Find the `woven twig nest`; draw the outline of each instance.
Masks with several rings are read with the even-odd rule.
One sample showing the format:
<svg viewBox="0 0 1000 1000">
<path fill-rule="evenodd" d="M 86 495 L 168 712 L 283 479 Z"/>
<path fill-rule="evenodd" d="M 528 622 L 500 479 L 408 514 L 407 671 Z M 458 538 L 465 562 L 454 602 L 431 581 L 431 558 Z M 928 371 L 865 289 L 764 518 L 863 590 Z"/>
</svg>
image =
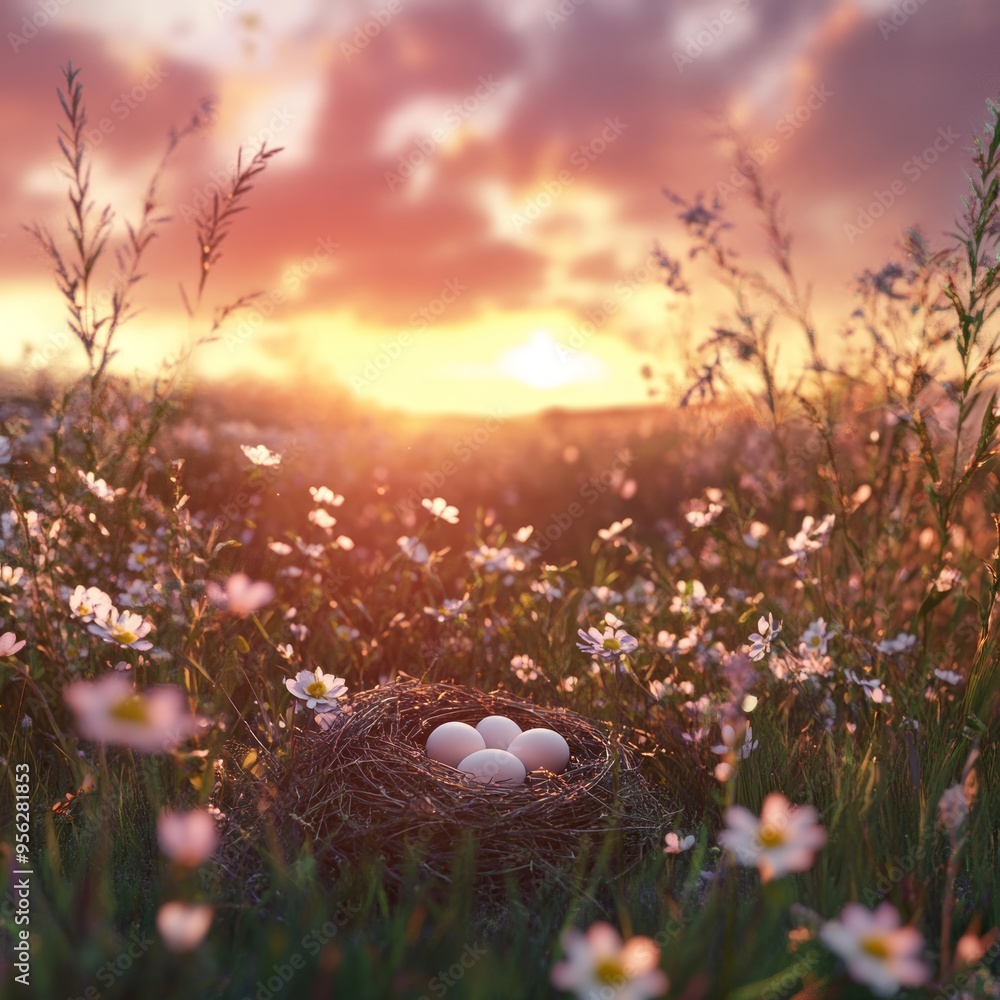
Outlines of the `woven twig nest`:
<svg viewBox="0 0 1000 1000">
<path fill-rule="evenodd" d="M 641 751 L 610 732 L 610 726 L 562 709 L 546 709 L 505 692 L 489 693 L 458 685 L 403 682 L 352 696 L 332 729 L 304 736 L 264 815 L 284 825 L 283 840 L 291 834 L 310 841 L 322 866 L 334 868 L 381 856 L 389 872 L 400 876 L 408 858 L 418 857 L 424 870 L 447 878 L 456 847 L 470 832 L 477 840 L 477 871 L 484 877 L 533 872 L 546 873 L 577 858 L 584 842 L 618 830 L 626 864 L 635 863 L 644 852 L 659 844 L 673 807 L 641 774 Z M 531 773 L 525 785 L 509 788 L 479 784 L 462 772 L 426 757 L 423 748 L 432 729 L 447 721 L 460 721 L 474 725 L 487 715 L 505 715 L 524 728 L 548 728 L 559 732 L 568 742 L 572 758 L 563 774 Z M 273 787 L 273 778 L 256 782 Z"/>
</svg>

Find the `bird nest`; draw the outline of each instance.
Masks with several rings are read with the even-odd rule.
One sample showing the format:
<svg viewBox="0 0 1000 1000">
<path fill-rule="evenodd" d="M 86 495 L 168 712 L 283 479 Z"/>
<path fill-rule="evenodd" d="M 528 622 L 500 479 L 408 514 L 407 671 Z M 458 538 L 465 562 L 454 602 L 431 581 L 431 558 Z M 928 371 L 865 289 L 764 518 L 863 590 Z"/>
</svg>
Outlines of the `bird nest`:
<svg viewBox="0 0 1000 1000">
<path fill-rule="evenodd" d="M 404 682 L 353 695 L 330 730 L 308 734 L 297 744 L 293 763 L 279 779 L 271 762 L 253 781 L 233 754 L 222 776 L 228 773 L 230 793 L 219 804 L 230 814 L 230 844 L 262 842 L 261 822 L 275 831 L 286 849 L 310 841 L 319 865 L 332 871 L 379 857 L 397 878 L 414 858 L 424 871 L 447 878 L 458 846 L 471 833 L 475 839 L 477 874 L 498 877 L 514 874 L 548 873 L 577 860 L 586 842 L 597 842 L 616 832 L 625 864 L 632 865 L 661 839 L 672 812 L 671 803 L 646 780 L 641 769 L 643 753 L 604 724 L 562 709 L 548 709 L 504 692 L 489 693 L 455 684 Z M 552 728 L 566 739 L 572 756 L 564 773 L 531 772 L 525 784 L 512 788 L 479 784 L 459 770 L 426 757 L 423 749 L 430 731 L 444 722 L 459 721 L 474 725 L 487 715 L 506 715 L 523 728 Z"/>
</svg>

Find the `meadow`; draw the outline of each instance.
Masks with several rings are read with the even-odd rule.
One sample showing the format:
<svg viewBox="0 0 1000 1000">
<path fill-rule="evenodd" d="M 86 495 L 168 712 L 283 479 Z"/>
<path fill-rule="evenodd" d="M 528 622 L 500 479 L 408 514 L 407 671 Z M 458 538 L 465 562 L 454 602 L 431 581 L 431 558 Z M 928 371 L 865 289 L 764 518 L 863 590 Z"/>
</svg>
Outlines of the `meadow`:
<svg viewBox="0 0 1000 1000">
<path fill-rule="evenodd" d="M 1000 997 L 998 550 L 996 327 L 999 133 L 991 104 L 955 236 L 936 243 L 913 231 L 897 262 L 859 277 L 857 306 L 834 341 L 817 329 L 796 279 L 780 208 L 756 174 L 747 186 L 770 237 L 772 276 L 745 269 L 719 205 L 672 195 L 694 251 L 732 297 L 732 320 L 649 380 L 662 399 L 631 411 L 435 419 L 376 411 L 320 386 L 217 385 L 188 378 L 185 357 L 173 359 L 155 381 L 119 374 L 111 363 L 141 287 L 141 258 L 159 223 L 155 187 L 118 260 L 105 313 L 90 309 L 112 217 L 89 205 L 83 90 L 71 69 L 64 84 L 62 138 L 70 186 L 70 241 L 36 230 L 69 311 L 68 341 L 82 366 L 79 378 L 56 379 L 32 364 L 5 374 L 0 402 L 0 843 L 4 856 L 2 995 L 52 997 L 438 997 L 725 998 Z M 336 832 L 300 826 L 298 839 L 264 806 L 230 814 L 223 759 L 234 765 L 254 803 L 297 780 L 303 752 L 350 719 L 353 698 L 412 682 L 461 684 L 575 712 L 633 745 L 663 818 L 641 854 L 627 857 L 613 814 L 602 837 L 563 831 L 575 860 L 485 879 L 476 868 L 481 839 L 503 840 L 501 823 L 445 846 L 446 872 L 382 853 L 376 827 L 364 857 L 336 863 Z M 192 316 L 238 222 L 232 215 L 275 150 L 243 158 L 228 198 L 216 198 L 198 221 L 202 283 L 187 293 Z M 806 361 L 793 376 L 774 362 L 780 338 L 799 338 Z M 247 302 L 238 300 L 204 320 L 205 337 L 221 336 Z M 664 282 L 683 289 L 688 258 L 660 250 Z"/>
</svg>

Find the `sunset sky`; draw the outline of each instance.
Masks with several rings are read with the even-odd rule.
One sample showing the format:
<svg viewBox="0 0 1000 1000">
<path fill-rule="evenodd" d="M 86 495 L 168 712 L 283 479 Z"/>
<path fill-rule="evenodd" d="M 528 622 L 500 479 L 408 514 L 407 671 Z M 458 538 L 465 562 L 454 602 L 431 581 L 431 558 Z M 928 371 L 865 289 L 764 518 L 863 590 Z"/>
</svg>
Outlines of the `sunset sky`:
<svg viewBox="0 0 1000 1000">
<path fill-rule="evenodd" d="M 679 251 L 680 227 L 662 189 L 714 195 L 731 173 L 720 125 L 732 122 L 761 153 L 768 181 L 782 193 L 803 275 L 815 286 L 816 311 L 828 338 L 840 329 L 854 274 L 885 262 L 906 226 L 920 222 L 933 237 L 946 230 L 960 205 L 971 134 L 986 120 L 984 100 L 1000 93 L 1000 6 L 993 0 L 658 0 L 383 0 L 325 3 L 314 0 L 182 0 L 161 4 L 104 0 L 7 0 L 1 9 L 0 314 L 6 358 L 16 364 L 29 344 L 56 369 L 83 354 L 59 339 L 63 310 L 44 261 L 21 226 L 39 219 L 59 231 L 67 184 L 56 168 L 57 85 L 67 60 L 82 68 L 94 153 L 95 193 L 133 221 L 170 126 L 183 126 L 205 97 L 218 102 L 213 127 L 183 144 L 160 191 L 162 205 L 173 217 L 151 254 L 138 298 L 145 310 L 122 334 L 120 368 L 149 370 L 191 334 L 177 288 L 195 284 L 198 254 L 190 218 L 243 146 L 284 146 L 252 192 L 209 285 L 209 305 L 255 289 L 263 292 L 259 315 L 230 324 L 225 340 L 198 354 L 199 373 L 335 382 L 378 404 L 432 412 L 525 411 L 551 406 L 608 406 L 644 402 L 643 364 L 675 365 L 681 336 L 716 321 L 724 304 L 714 288 L 699 285 L 690 304 L 664 288 L 649 255 L 656 241 Z M 858 234 L 858 212 L 895 183 L 898 195 L 879 220 Z M 742 244 L 750 258 L 761 250 L 751 222 Z"/>
</svg>

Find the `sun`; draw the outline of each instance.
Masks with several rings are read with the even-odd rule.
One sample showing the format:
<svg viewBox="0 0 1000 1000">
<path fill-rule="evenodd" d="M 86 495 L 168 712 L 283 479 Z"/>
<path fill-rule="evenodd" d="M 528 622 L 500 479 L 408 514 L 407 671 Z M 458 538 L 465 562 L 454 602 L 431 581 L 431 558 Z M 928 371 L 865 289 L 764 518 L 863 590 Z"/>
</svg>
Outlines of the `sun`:
<svg viewBox="0 0 1000 1000">
<path fill-rule="evenodd" d="M 561 344 L 546 330 L 534 330 L 527 342 L 508 349 L 499 359 L 499 367 L 506 375 L 534 389 L 554 389 L 571 383 L 598 380 L 605 374 L 605 366 L 594 356 Z"/>
</svg>

